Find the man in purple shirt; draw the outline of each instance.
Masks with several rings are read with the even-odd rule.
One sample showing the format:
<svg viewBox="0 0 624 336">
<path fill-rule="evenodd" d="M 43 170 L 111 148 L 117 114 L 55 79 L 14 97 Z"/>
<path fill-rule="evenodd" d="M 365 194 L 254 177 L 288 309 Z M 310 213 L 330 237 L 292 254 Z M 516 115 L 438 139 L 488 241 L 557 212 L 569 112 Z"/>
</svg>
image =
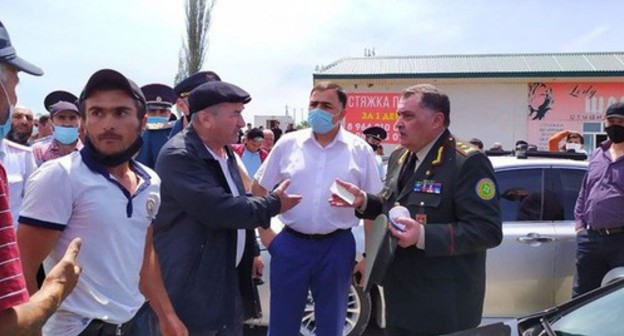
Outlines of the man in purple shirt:
<svg viewBox="0 0 624 336">
<path fill-rule="evenodd" d="M 604 276 L 610 269 L 624 265 L 624 103 L 620 102 L 609 106 L 606 112 L 605 129 L 609 139 L 598 147 L 593 154 L 576 203 L 575 212 L 577 239 L 577 267 L 573 291 L 573 297 L 577 296 L 599 287 Z"/>
</svg>

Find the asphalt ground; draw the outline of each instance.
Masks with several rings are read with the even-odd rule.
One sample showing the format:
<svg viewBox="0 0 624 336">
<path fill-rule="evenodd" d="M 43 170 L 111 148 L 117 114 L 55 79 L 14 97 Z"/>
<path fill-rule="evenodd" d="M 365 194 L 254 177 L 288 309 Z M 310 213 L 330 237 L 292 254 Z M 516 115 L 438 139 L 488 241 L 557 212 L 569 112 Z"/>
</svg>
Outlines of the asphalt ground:
<svg viewBox="0 0 624 336">
<path fill-rule="evenodd" d="M 250 328 L 245 327 L 244 332 L 244 336 L 266 336 L 267 334 L 267 328 L 262 327 L 258 327 Z M 384 331 L 377 328 L 373 329 L 375 330 L 368 330 L 362 335 L 365 336 L 384 336 Z"/>
</svg>

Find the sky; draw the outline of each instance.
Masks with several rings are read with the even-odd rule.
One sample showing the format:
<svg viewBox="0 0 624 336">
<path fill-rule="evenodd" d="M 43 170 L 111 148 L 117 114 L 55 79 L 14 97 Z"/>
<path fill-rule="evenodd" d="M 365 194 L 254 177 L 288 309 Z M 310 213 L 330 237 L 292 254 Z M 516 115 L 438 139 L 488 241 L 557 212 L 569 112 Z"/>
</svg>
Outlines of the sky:
<svg viewBox="0 0 624 336">
<path fill-rule="evenodd" d="M 457 54 L 623 51 L 624 47 L 624 26 L 621 22 L 624 3 L 618 0 L 573 1 L 437 0 L 264 0 L 216 0 L 209 35 L 209 44 L 204 69 L 216 71 L 224 81 L 236 84 L 249 92 L 253 98 L 244 111 L 245 120 L 253 123 L 253 116 L 295 114 L 297 122 L 306 117 L 308 97 L 316 67 L 330 64 L 342 58 L 364 56 L 364 50 L 374 48 L 377 56 L 444 55 Z M 0 19 L 7 28 L 19 56 L 41 67 L 46 72 L 42 78 L 21 73 L 18 89 L 18 104 L 32 108 L 36 114 L 44 113 L 43 100 L 49 92 L 60 89 L 79 94 L 90 75 L 103 67 L 118 70 L 139 84 L 160 83 L 172 85 L 177 69 L 179 52 L 185 28 L 184 0 L 0 0 Z"/>
</svg>

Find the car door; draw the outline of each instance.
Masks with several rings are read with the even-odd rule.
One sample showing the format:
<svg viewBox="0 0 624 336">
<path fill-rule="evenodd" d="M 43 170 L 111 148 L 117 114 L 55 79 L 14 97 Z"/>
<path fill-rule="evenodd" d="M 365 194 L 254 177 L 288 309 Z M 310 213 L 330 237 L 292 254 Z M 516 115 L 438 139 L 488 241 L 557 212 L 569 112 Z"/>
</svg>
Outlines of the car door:
<svg viewBox="0 0 624 336">
<path fill-rule="evenodd" d="M 555 259 L 554 228 L 553 221 L 545 221 L 544 217 L 552 216 L 548 211 L 556 211 L 556 209 L 545 209 L 543 203 L 552 196 L 545 192 L 545 182 L 548 166 L 521 166 L 517 167 L 497 170 L 496 175 L 501 198 L 500 202 L 503 220 L 503 242 L 497 247 L 487 251 L 487 275 L 484 317 L 505 317 L 518 316 L 550 307 L 554 305 L 553 284 L 553 275 Z"/>
<path fill-rule="evenodd" d="M 562 202 L 564 211 L 564 218 L 554 221 L 555 237 L 555 256 L 553 282 L 555 293 L 555 304 L 560 304 L 571 299 L 571 293 L 575 268 L 576 239 L 574 215 L 574 209 L 583 178 L 586 172 L 586 167 L 554 166 L 551 172 L 553 187 L 554 190 Z"/>
</svg>

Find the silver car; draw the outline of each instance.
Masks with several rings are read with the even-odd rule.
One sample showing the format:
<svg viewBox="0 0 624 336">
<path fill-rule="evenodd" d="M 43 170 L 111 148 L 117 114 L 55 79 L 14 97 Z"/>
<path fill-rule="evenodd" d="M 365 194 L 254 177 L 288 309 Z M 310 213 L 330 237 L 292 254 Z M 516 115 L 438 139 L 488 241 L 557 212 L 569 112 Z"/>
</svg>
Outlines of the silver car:
<svg viewBox="0 0 624 336">
<path fill-rule="evenodd" d="M 559 159 L 519 159 L 515 157 L 490 157 L 496 173 L 500 195 L 504 237 L 501 245 L 488 251 L 486 293 L 483 316 L 485 322 L 521 316 L 563 303 L 571 298 L 571 290 L 574 271 L 575 251 L 574 206 L 588 162 Z M 354 336 L 362 334 L 372 319 L 381 328 L 385 327 L 383 288 L 378 286 L 366 294 L 352 285 L 349 297 L 349 305 L 344 328 L 344 335 Z M 270 255 L 263 247 L 262 254 L 265 264 L 264 284 L 258 287 L 264 316 L 259 320 L 247 321 L 251 325 L 267 326 L 269 321 L 270 309 L 269 281 L 270 277 Z M 314 302 L 309 297 L 300 328 L 300 335 L 315 335 Z M 363 229 L 361 225 L 353 229 L 359 257 L 364 249 Z M 281 223 L 276 218 L 272 224 L 275 230 L 281 230 Z"/>
</svg>

